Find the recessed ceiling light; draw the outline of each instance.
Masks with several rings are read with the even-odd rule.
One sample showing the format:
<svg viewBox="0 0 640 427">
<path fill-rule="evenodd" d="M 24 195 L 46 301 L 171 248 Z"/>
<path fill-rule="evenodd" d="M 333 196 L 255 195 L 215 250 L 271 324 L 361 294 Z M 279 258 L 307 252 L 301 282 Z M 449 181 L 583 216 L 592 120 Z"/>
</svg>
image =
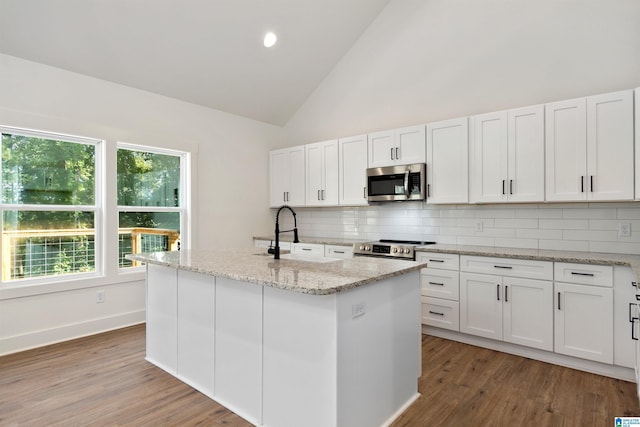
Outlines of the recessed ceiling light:
<svg viewBox="0 0 640 427">
<path fill-rule="evenodd" d="M 272 32 L 270 32 L 266 34 L 264 38 L 264 46 L 270 48 L 268 47 L 272 47 L 276 43 L 277 39 L 276 35 Z"/>
</svg>

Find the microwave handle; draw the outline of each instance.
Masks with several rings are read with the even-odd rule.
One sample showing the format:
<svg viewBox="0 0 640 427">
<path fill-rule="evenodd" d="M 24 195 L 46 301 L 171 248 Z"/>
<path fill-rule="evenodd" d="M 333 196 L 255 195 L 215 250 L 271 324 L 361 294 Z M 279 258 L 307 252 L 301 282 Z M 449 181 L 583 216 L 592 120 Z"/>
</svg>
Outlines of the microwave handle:
<svg viewBox="0 0 640 427">
<path fill-rule="evenodd" d="M 405 195 L 408 199 L 410 194 L 409 189 L 409 178 L 410 172 L 408 168 L 407 168 L 405 172 L 404 183 Z"/>
</svg>

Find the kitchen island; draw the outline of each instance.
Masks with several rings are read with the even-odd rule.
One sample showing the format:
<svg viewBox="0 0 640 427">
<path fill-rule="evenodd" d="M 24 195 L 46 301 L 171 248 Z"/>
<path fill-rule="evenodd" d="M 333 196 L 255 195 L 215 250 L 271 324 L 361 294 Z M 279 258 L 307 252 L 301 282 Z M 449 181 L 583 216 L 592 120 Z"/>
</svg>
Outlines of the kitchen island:
<svg viewBox="0 0 640 427">
<path fill-rule="evenodd" d="M 147 360 L 178 378 L 258 426 L 284 427 L 289 426 L 377 426 L 390 424 L 418 395 L 417 383 L 421 370 L 419 269 L 425 265 L 410 261 L 360 257 L 343 260 L 319 259 L 274 259 L 258 248 L 236 250 L 164 252 L 130 255 L 130 259 L 147 263 Z"/>
</svg>

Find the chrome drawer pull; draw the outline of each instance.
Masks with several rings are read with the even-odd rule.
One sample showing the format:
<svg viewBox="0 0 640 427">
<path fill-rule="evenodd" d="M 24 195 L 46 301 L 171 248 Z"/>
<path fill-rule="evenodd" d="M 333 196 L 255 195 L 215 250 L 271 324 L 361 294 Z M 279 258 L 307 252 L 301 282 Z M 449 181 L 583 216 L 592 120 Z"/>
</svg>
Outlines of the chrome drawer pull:
<svg viewBox="0 0 640 427">
<path fill-rule="evenodd" d="M 585 276 L 594 277 L 594 273 L 587 273 L 575 272 L 571 272 L 572 276 L 573 275 Z"/>
<path fill-rule="evenodd" d="M 432 314 L 442 316 L 444 316 L 444 313 L 436 312 L 429 310 L 429 313 Z"/>
<path fill-rule="evenodd" d="M 444 283 L 433 282 L 429 281 L 428 283 L 431 285 L 433 285 L 444 286 Z"/>
<path fill-rule="evenodd" d="M 343 251 L 335 250 L 332 252 L 340 254 L 344 254 L 345 252 Z"/>
</svg>

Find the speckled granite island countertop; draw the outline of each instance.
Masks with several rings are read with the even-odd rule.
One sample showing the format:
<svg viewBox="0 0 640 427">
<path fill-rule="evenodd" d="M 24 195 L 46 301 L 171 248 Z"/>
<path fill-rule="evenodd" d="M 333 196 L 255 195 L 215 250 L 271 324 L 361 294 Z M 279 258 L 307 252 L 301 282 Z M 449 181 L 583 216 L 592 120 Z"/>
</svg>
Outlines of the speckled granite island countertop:
<svg viewBox="0 0 640 427">
<path fill-rule="evenodd" d="M 325 295 L 344 291 L 423 268 L 425 263 L 402 260 L 397 260 L 362 257 L 326 262 L 318 262 L 288 259 L 275 260 L 264 249 L 254 248 L 214 250 L 188 250 L 134 254 L 126 256 L 132 260 L 165 266 L 221 277 L 308 294 Z"/>
</svg>

